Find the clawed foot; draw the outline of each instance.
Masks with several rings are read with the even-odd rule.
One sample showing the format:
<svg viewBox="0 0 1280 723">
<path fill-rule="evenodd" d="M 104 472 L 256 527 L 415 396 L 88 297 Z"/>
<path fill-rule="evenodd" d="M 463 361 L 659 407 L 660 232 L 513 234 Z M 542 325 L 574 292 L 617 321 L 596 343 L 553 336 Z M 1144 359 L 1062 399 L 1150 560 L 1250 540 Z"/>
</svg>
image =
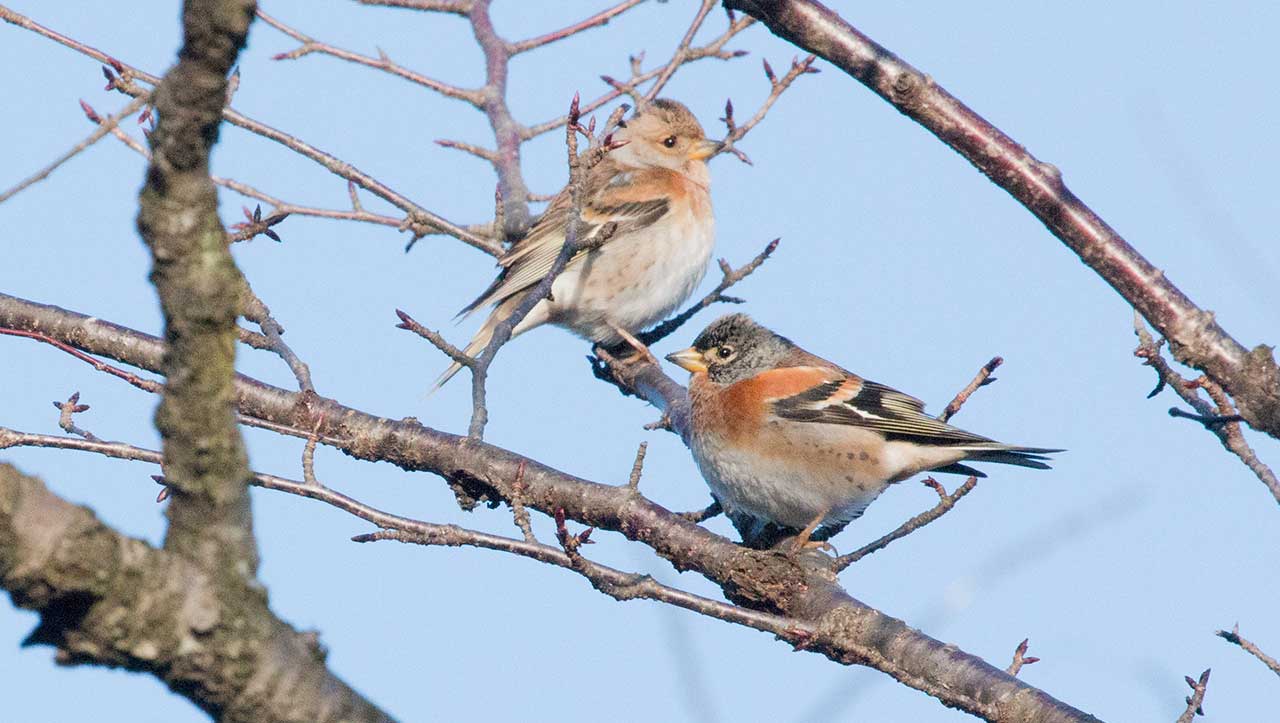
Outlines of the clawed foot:
<svg viewBox="0 0 1280 723">
<path fill-rule="evenodd" d="M 649 348 L 628 331 L 618 326 L 610 324 L 610 328 L 629 345 L 635 354 L 617 359 L 620 363 L 629 365 L 644 362 L 651 363 L 657 365 L 658 361 L 651 352 Z"/>
<path fill-rule="evenodd" d="M 826 517 L 828 513 L 824 511 L 810 522 L 792 541 L 788 549 L 788 555 L 795 556 L 813 550 L 821 550 L 834 553 L 835 549 L 828 541 L 815 541 L 811 537 Z"/>
</svg>

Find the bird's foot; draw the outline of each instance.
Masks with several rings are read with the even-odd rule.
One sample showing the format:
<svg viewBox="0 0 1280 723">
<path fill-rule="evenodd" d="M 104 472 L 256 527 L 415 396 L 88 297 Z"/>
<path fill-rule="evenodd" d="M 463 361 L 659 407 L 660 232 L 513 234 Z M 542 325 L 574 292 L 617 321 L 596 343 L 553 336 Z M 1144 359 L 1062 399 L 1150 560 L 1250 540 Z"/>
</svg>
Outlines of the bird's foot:
<svg viewBox="0 0 1280 723">
<path fill-rule="evenodd" d="M 621 327 L 610 323 L 610 328 L 636 353 L 618 358 L 618 362 L 629 365 L 643 362 L 657 365 L 658 361 L 646 345 L 629 332 Z"/>
</svg>

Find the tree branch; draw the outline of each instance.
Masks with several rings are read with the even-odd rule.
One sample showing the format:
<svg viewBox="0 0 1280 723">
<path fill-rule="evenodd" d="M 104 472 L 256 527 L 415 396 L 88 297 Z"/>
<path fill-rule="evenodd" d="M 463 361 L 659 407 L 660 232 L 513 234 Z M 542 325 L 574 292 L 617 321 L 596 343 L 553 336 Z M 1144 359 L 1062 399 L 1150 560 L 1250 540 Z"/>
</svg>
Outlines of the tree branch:
<svg viewBox="0 0 1280 723">
<path fill-rule="evenodd" d="M 599 485 L 483 442 L 430 429 L 411 419 L 397 421 L 359 411 L 315 395 L 302 395 L 241 376 L 236 379 L 240 413 L 265 421 L 304 439 L 314 433 L 320 443 L 335 447 L 358 459 L 386 461 L 407 470 L 432 472 L 446 478 L 464 503 L 510 501 L 518 471 L 523 466 L 521 497 L 524 505 L 553 517 L 558 509 L 584 525 L 617 532 L 644 544 L 682 570 L 694 570 L 716 583 L 731 602 L 749 609 L 796 619 L 812 631 L 798 646 L 842 663 L 869 665 L 950 705 L 994 721 L 1091 721 L 1096 720 L 978 659 L 929 637 L 849 596 L 838 584 L 830 568 L 814 561 L 744 548 L 691 523 L 624 486 Z M 158 339 L 96 319 L 0 294 L 0 326 L 17 329 L 39 328 L 43 334 L 80 349 L 148 369 L 158 369 L 163 347 Z M 652 371 L 637 376 L 648 384 L 656 380 Z M 683 388 L 671 381 L 673 399 Z M 634 366 L 657 370 L 657 364 L 643 363 Z"/>
<path fill-rule="evenodd" d="M 214 575 L 184 557 L 160 550 L 108 528 L 87 508 L 72 504 L 51 493 L 39 480 L 0 463 L 0 539 L 0 585 L 11 594 L 14 604 L 39 613 L 40 622 L 25 643 L 54 645 L 60 665 L 94 664 L 152 674 L 217 720 L 233 723 L 291 723 L 302 720 L 330 723 L 391 721 L 390 717 L 355 692 L 325 666 L 324 653 L 314 636 L 296 631 L 273 614 L 262 591 L 232 576 Z"/>
<path fill-rule="evenodd" d="M 1176 359 L 1206 373 L 1234 397 L 1243 417 L 1255 428 L 1280 440 L 1280 371 L 1268 346 L 1260 345 L 1250 352 L 1216 323 L 1212 313 L 1201 309 L 1066 187 L 1057 168 L 1032 156 L 1028 151 L 922 73 L 854 28 L 836 13 L 815 0 L 723 0 L 727 8 L 739 9 L 763 21 L 775 34 L 793 44 L 827 59 L 937 136 L 1020 202 L 1167 338 Z"/>
<path fill-rule="evenodd" d="M 216 140 L 227 95 L 227 76 L 246 40 L 255 5 L 254 0 L 186 0 L 183 15 L 184 40 L 178 62 L 158 85 L 154 97 L 160 121 L 151 136 L 152 158 L 140 200 L 138 227 L 153 256 L 151 279 L 157 289 L 164 318 L 167 348 L 162 372 L 167 382 L 154 420 L 163 440 L 164 474 L 175 494 L 167 512 L 169 521 L 164 547 L 218 574 L 234 572 L 252 579 L 259 564 L 246 482 L 249 475 L 247 457 L 235 417 L 233 391 L 236 324 L 244 282 L 230 254 L 228 237 L 217 214 L 217 191 L 209 176 L 209 155 Z"/>
</svg>

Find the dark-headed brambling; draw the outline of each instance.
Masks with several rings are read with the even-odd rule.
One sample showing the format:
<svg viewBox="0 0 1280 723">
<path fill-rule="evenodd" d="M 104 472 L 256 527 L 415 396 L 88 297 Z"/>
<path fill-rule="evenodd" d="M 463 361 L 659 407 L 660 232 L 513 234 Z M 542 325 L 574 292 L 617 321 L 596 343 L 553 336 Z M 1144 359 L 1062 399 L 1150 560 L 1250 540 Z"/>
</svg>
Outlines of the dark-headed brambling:
<svg viewBox="0 0 1280 723">
<path fill-rule="evenodd" d="M 697 119 L 685 106 L 673 100 L 656 99 L 620 125 L 612 139 L 626 144 L 613 150 L 588 171 L 581 217 L 585 242 L 602 233 L 610 234 L 600 245 L 578 253 L 553 282 L 551 298 L 542 300 L 515 328 L 512 337 L 546 323 L 562 326 L 593 342 L 612 346 L 667 317 L 690 296 L 705 274 L 715 238 L 707 161 L 721 146 L 707 139 Z M 549 271 L 564 245 L 571 200 L 567 187 L 556 196 L 531 231 L 500 259 L 501 273 L 486 291 L 459 313 L 464 316 L 490 304 L 496 308 L 464 350 L 473 357 L 488 344 L 495 328 Z M 438 388 L 461 368 L 455 362 L 437 381 Z"/>
<path fill-rule="evenodd" d="M 716 319 L 697 337 L 692 347 L 665 357 L 692 373 L 688 390 L 691 407 L 688 443 L 711 492 L 745 536 L 766 523 L 802 531 L 797 543 L 807 543 L 820 524 L 833 533 L 858 516 L 891 484 L 925 471 L 986 476 L 961 461 L 993 462 L 1047 470 L 1044 455 L 1062 450 L 1007 445 L 951 426 L 924 413 L 924 402 L 879 383 L 866 380 L 799 347 L 740 313 Z"/>
</svg>

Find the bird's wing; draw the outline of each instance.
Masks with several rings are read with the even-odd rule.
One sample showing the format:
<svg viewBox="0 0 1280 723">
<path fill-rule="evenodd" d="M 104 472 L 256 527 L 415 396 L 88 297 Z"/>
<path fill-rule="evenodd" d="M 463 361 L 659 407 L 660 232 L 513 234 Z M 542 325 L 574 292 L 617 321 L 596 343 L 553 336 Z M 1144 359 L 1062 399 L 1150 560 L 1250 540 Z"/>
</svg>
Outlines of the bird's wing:
<svg viewBox="0 0 1280 723">
<path fill-rule="evenodd" d="M 795 421 L 847 425 L 870 429 L 882 433 L 890 440 L 905 440 L 932 445 L 951 446 L 998 444 L 988 438 L 965 431 L 940 421 L 924 413 L 924 402 L 884 385 L 849 375 L 835 377 L 811 387 L 805 391 L 774 401 L 771 409 L 777 417 Z"/>
<path fill-rule="evenodd" d="M 653 224 L 668 213 L 671 202 L 667 184 L 652 182 L 651 173 L 629 172 L 606 168 L 607 174 L 594 174 L 588 182 L 588 196 L 582 208 L 580 232 L 588 250 L 579 251 L 568 263 L 575 263 L 598 246 L 591 242 L 605 235 L 602 245 L 621 235 L 635 232 Z M 491 303 L 498 303 L 540 282 L 550 270 L 564 245 L 572 201 L 567 188 L 559 193 L 531 231 L 499 261 L 503 271 L 487 290 L 459 313 L 463 315 Z"/>
</svg>

